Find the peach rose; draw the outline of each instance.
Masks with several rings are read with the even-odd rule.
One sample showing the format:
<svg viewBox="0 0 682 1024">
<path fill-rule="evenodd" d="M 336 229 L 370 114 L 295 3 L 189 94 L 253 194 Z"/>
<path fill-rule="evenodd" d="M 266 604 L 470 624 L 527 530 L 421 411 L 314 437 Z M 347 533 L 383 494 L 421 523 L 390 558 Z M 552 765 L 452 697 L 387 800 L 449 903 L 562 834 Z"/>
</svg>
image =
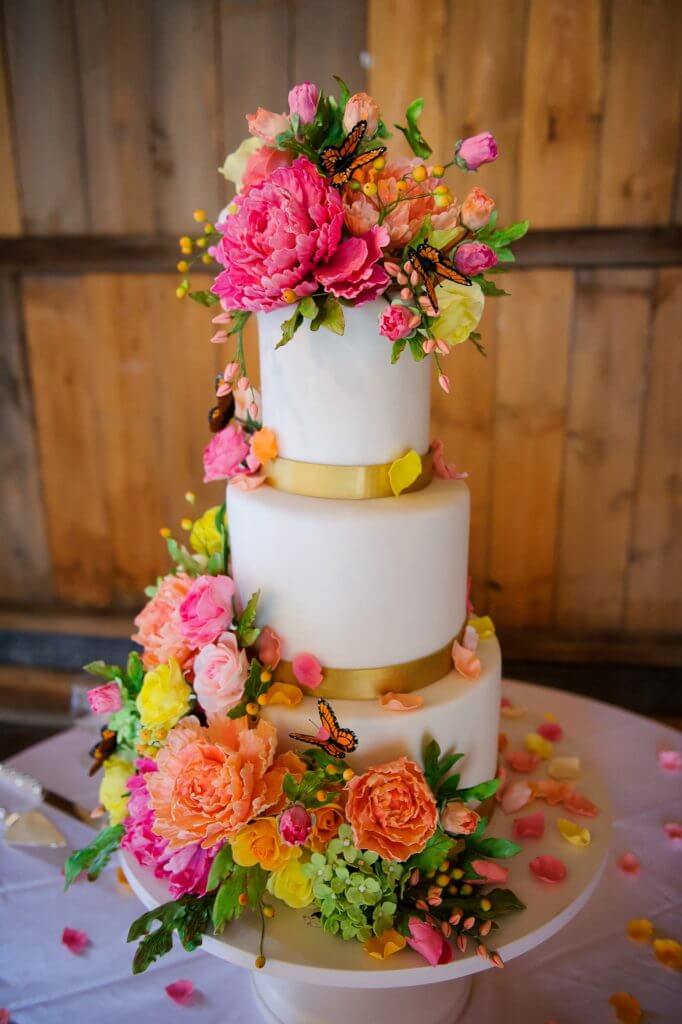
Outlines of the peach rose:
<svg viewBox="0 0 682 1024">
<path fill-rule="evenodd" d="M 252 819 L 265 812 L 275 813 L 283 798 L 283 779 L 290 767 L 287 758 L 275 758 L 277 735 L 274 726 L 262 719 L 250 730 L 247 717 L 232 720 L 221 716 L 209 717 L 208 726 L 203 728 L 196 717 L 185 718 L 169 732 L 166 745 L 160 750 L 157 760 L 158 770 L 147 777 L 150 804 L 156 815 L 154 831 L 169 842 L 169 849 L 180 848 L 196 842 L 206 849 L 234 836 Z"/>
<path fill-rule="evenodd" d="M 224 634 L 217 644 L 207 644 L 196 657 L 194 663 L 194 689 L 204 710 L 209 714 L 225 714 L 240 702 L 249 668 L 245 652 L 239 649 L 235 635 L 229 632 Z"/>
<path fill-rule="evenodd" d="M 461 801 L 451 801 L 446 804 L 441 813 L 441 825 L 444 831 L 456 835 L 469 835 L 476 831 L 480 818 L 479 814 Z"/>
<path fill-rule="evenodd" d="M 337 837 L 340 826 L 345 823 L 345 815 L 341 804 L 333 802 L 325 805 L 315 810 L 313 828 L 310 839 L 310 846 L 314 852 L 323 852 L 331 840 Z"/>
<path fill-rule="evenodd" d="M 249 133 L 261 139 L 266 143 L 271 145 L 276 142 L 277 136 L 287 131 L 290 126 L 288 117 L 284 114 L 278 114 L 258 106 L 256 114 L 246 114 Z"/>
<path fill-rule="evenodd" d="M 474 186 L 466 198 L 462 206 L 461 215 L 462 222 L 470 231 L 477 231 L 487 225 L 496 202 L 479 186 Z"/>
<path fill-rule="evenodd" d="M 354 777 L 348 784 L 348 798 L 346 808 L 346 816 L 353 829 L 354 842 L 358 848 L 374 851 L 387 860 L 403 861 L 412 855 L 421 851 L 435 830 L 438 818 L 436 803 L 420 768 L 412 760 L 402 757 L 389 763 L 370 769 L 363 775 Z"/>
<path fill-rule="evenodd" d="M 350 132 L 357 123 L 362 120 L 367 121 L 366 137 L 371 138 L 377 131 L 380 115 L 380 108 L 376 101 L 364 91 L 352 95 L 348 100 L 344 111 L 343 124 L 346 132 Z"/>
<path fill-rule="evenodd" d="M 192 579 L 184 573 L 164 577 L 158 586 L 155 594 L 134 620 L 137 631 L 130 639 L 144 647 L 143 660 L 146 669 L 154 668 L 174 658 L 183 668 L 191 657 L 191 649 L 181 630 L 180 607 L 192 585 Z"/>
</svg>

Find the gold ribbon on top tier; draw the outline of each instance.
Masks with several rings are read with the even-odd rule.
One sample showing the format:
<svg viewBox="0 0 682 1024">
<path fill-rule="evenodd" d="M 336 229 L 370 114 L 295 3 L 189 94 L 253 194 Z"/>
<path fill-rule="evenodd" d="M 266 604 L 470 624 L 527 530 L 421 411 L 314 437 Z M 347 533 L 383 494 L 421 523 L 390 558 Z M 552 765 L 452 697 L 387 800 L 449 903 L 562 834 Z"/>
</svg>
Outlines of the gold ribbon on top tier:
<svg viewBox="0 0 682 1024">
<path fill-rule="evenodd" d="M 433 461 L 430 451 L 420 456 L 415 451 L 411 451 L 391 463 L 352 466 L 309 463 L 278 457 L 270 461 L 265 468 L 266 480 L 272 487 L 287 492 L 308 497 L 349 500 L 360 500 L 384 498 L 403 493 L 411 493 L 424 489 L 430 483 L 433 473 Z"/>
</svg>

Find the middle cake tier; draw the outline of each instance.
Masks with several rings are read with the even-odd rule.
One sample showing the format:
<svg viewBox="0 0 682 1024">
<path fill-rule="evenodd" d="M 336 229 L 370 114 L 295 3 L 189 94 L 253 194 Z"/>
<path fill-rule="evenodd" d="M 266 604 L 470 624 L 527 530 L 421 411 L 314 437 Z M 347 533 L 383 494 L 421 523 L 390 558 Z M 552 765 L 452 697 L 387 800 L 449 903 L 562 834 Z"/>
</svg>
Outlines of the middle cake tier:
<svg viewBox="0 0 682 1024">
<path fill-rule="evenodd" d="M 282 658 L 290 660 L 302 652 L 314 654 L 325 667 L 344 669 L 380 667 L 408 662 L 431 655 L 450 644 L 465 622 L 469 525 L 469 492 L 464 482 L 436 479 L 422 491 L 384 499 L 348 501 L 302 497 L 265 486 L 249 492 L 228 486 L 227 506 L 232 555 L 232 571 L 243 605 L 254 591 L 260 590 L 259 622 L 269 624 L 282 638 Z"/>
</svg>

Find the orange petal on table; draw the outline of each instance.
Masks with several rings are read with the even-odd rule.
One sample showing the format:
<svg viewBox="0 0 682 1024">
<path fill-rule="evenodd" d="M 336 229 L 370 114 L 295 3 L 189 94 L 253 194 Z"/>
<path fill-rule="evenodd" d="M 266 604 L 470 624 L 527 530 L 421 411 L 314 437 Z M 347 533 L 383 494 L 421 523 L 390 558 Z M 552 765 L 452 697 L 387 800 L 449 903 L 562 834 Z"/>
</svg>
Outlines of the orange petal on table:
<svg viewBox="0 0 682 1024">
<path fill-rule="evenodd" d="M 505 733 L 499 731 L 498 736 L 498 752 L 503 752 L 506 748 L 508 744 L 508 738 Z"/>
<path fill-rule="evenodd" d="M 380 706 L 388 710 L 396 712 L 408 712 L 417 709 L 423 705 L 423 697 L 417 694 L 388 692 L 381 695 L 379 699 Z"/>
<path fill-rule="evenodd" d="M 363 948 L 372 958 L 383 960 L 406 947 L 406 938 L 394 929 L 388 929 L 377 936 L 373 936 L 364 943 Z"/>
<path fill-rule="evenodd" d="M 545 820 L 544 813 L 540 811 L 526 816 L 514 819 L 513 831 L 514 837 L 520 839 L 535 838 L 539 838 L 544 834 L 545 824 Z"/>
<path fill-rule="evenodd" d="M 637 999 L 625 992 L 616 992 L 609 998 L 609 1004 L 615 1009 L 617 1020 L 623 1024 L 639 1024 L 642 1018 L 642 1012 L 641 1007 Z"/>
<path fill-rule="evenodd" d="M 549 779 L 541 779 L 533 782 L 534 792 L 535 798 L 546 800 L 550 806 L 555 806 L 563 802 L 570 793 L 572 789 L 572 784 L 565 782 L 561 782 Z"/>
<path fill-rule="evenodd" d="M 540 761 L 540 757 L 536 754 L 517 750 L 511 751 L 506 755 L 506 763 L 513 771 L 526 774 L 534 771 Z"/>
<path fill-rule="evenodd" d="M 548 775 L 552 778 L 558 780 L 574 780 L 579 777 L 581 768 L 580 759 L 575 756 L 559 756 L 552 759 L 548 766 Z"/>
<path fill-rule="evenodd" d="M 663 965 L 678 972 L 682 971 L 682 944 L 673 939 L 664 939 L 655 939 L 653 945 L 656 958 Z"/>
<path fill-rule="evenodd" d="M 570 789 L 562 800 L 562 804 L 565 809 L 570 812 L 585 817 L 595 817 L 599 812 L 599 808 L 580 792 Z"/>
<path fill-rule="evenodd" d="M 631 919 L 626 926 L 626 932 L 629 938 L 634 941 L 640 943 L 644 943 L 649 941 L 653 934 L 653 924 L 649 919 L 643 918 Z"/>
<path fill-rule="evenodd" d="M 267 705 L 283 705 L 293 707 L 297 705 L 301 702 L 303 695 L 301 689 L 297 686 L 293 684 L 279 682 L 275 682 L 269 688 L 266 693 Z"/>
<path fill-rule="evenodd" d="M 626 852 L 618 859 L 617 864 L 621 871 L 627 874 L 635 875 L 639 873 L 641 865 L 637 857 L 631 852 Z"/>
</svg>

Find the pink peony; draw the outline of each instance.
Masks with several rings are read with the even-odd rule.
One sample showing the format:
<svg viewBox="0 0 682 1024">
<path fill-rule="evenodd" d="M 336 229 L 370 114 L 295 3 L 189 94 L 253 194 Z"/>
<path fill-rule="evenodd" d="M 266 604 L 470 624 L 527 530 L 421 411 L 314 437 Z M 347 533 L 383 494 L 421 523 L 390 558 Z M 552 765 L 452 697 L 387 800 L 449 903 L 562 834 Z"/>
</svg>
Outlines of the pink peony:
<svg viewBox="0 0 682 1024">
<path fill-rule="evenodd" d="M 279 819 L 279 833 L 284 842 L 290 846 L 301 846 L 306 842 L 312 830 L 313 824 L 312 817 L 305 807 L 299 804 L 294 804 L 283 811 Z"/>
<path fill-rule="evenodd" d="M 361 92 L 352 95 L 349 99 L 344 110 L 343 123 L 346 132 L 350 132 L 357 123 L 362 120 L 367 121 L 366 137 L 369 138 L 377 132 L 380 114 L 380 107 L 373 98 L 366 93 Z"/>
<path fill-rule="evenodd" d="M 195 579 L 186 597 L 180 607 L 180 617 L 182 634 L 193 649 L 201 649 L 204 645 L 213 643 L 219 635 L 231 627 L 233 619 L 233 600 L 235 589 L 234 583 L 230 577 L 223 575 L 214 576 L 204 575 Z"/>
<path fill-rule="evenodd" d="M 256 642 L 255 648 L 257 657 L 263 666 L 267 669 L 272 670 L 276 668 L 279 663 L 281 656 L 281 639 L 277 633 L 269 626 L 265 626 L 261 630 L 260 634 Z"/>
<path fill-rule="evenodd" d="M 453 958 L 453 950 L 451 945 L 440 930 L 414 916 L 409 919 L 409 928 L 410 934 L 407 938 L 408 945 L 416 951 L 432 966 L 450 963 Z"/>
<path fill-rule="evenodd" d="M 498 155 L 496 140 L 490 132 L 484 132 L 460 141 L 456 150 L 456 162 L 465 169 L 471 171 L 475 171 L 482 165 L 494 161 Z"/>
<path fill-rule="evenodd" d="M 382 246 L 389 245 L 389 232 L 383 227 L 375 226 L 361 236 L 347 239 L 342 242 L 326 264 L 317 270 L 316 277 L 325 290 L 338 298 L 354 301 L 355 306 L 376 299 L 384 292 L 390 283 L 390 279 L 381 262 L 382 256 Z"/>
<path fill-rule="evenodd" d="M 498 261 L 496 253 L 488 246 L 479 242 L 472 242 L 461 245 L 457 250 L 455 256 L 455 264 L 460 272 L 469 277 L 474 276 L 496 265 Z"/>
<path fill-rule="evenodd" d="M 120 710 L 122 706 L 121 691 L 119 685 L 115 680 L 90 689 L 87 694 L 87 697 L 91 710 L 95 714 L 112 714 Z"/>
<path fill-rule="evenodd" d="M 477 829 L 480 819 L 479 814 L 461 801 L 449 801 L 441 811 L 440 822 L 443 830 L 454 835 L 471 835 Z"/>
<path fill-rule="evenodd" d="M 239 650 L 234 633 L 225 633 L 217 644 L 207 644 L 196 657 L 194 663 L 194 688 L 200 703 L 207 714 L 225 714 L 240 702 L 248 672 L 248 663 L 245 652 Z"/>
<path fill-rule="evenodd" d="M 290 167 L 279 167 L 264 181 L 235 198 L 236 211 L 217 226 L 223 235 L 216 252 L 216 258 L 225 269 L 215 280 L 211 290 L 220 297 L 227 308 L 258 311 L 275 309 L 289 303 L 283 296 L 284 290 L 293 290 L 300 299 L 317 290 L 316 270 L 333 256 L 340 243 L 343 224 L 342 202 L 338 191 L 332 187 L 309 160 L 300 156 Z"/>
<path fill-rule="evenodd" d="M 232 423 L 214 435 L 203 451 L 204 483 L 219 480 L 228 479 L 236 475 L 243 461 L 249 455 L 249 448 L 244 431 L 237 425 Z"/>
<path fill-rule="evenodd" d="M 241 182 L 241 191 L 245 190 L 259 184 L 273 173 L 278 167 L 289 166 L 293 158 L 292 152 L 279 150 L 270 146 L 264 145 L 254 152 L 248 159 Z"/>
<path fill-rule="evenodd" d="M 312 655 L 308 653 L 300 653 L 293 659 L 292 668 L 296 680 L 303 686 L 309 689 L 316 689 L 322 682 L 323 678 L 323 674 L 321 666 L 318 660 Z"/>
<path fill-rule="evenodd" d="M 191 649 L 182 634 L 180 618 L 180 606 L 187 595 L 192 584 L 191 578 L 183 573 L 164 577 L 159 584 L 155 594 L 148 602 L 134 621 L 138 631 L 132 636 L 132 640 L 143 647 L 143 661 L 146 669 L 153 668 L 174 658 L 182 668 L 186 665 L 191 655 Z"/>
<path fill-rule="evenodd" d="M 475 186 L 467 196 L 462 206 L 461 213 L 462 224 L 471 231 L 478 231 L 488 224 L 490 217 L 495 206 L 495 202 L 482 188 Z"/>
<path fill-rule="evenodd" d="M 288 97 L 290 117 L 297 114 L 301 124 L 307 124 L 314 121 L 319 98 L 319 90 L 316 84 L 309 81 L 296 85 L 289 91 Z"/>
<path fill-rule="evenodd" d="M 261 139 L 268 144 L 276 143 L 277 136 L 288 130 L 290 126 L 288 117 L 284 114 L 278 114 L 259 107 L 256 113 L 246 115 L 249 133 Z"/>
<path fill-rule="evenodd" d="M 379 328 L 380 334 L 392 342 L 408 337 L 421 322 L 420 316 L 406 306 L 398 304 L 394 304 L 386 307 L 379 316 Z"/>
</svg>

